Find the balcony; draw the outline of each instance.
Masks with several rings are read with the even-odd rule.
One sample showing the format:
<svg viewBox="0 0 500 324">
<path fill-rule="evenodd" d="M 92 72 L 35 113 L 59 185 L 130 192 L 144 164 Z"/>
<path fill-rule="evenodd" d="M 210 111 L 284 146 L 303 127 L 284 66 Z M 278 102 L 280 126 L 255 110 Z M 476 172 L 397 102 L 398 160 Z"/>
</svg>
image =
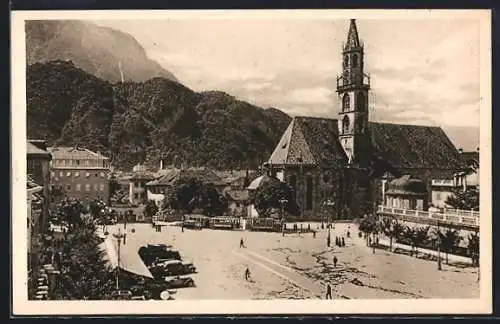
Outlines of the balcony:
<svg viewBox="0 0 500 324">
<path fill-rule="evenodd" d="M 367 74 L 363 74 L 362 78 L 351 80 L 347 80 L 350 78 L 345 78 L 342 76 L 337 77 L 336 82 L 337 88 L 337 92 L 340 92 L 355 89 L 370 89 L 370 76 Z"/>
<path fill-rule="evenodd" d="M 410 210 L 385 206 L 378 206 L 378 214 L 382 216 L 382 217 L 387 216 L 406 221 L 429 224 L 430 225 L 448 225 L 454 227 L 470 229 L 478 229 L 480 224 L 479 212 L 475 211 L 457 210 L 447 210 L 443 212 L 433 212 L 417 210 Z"/>
</svg>

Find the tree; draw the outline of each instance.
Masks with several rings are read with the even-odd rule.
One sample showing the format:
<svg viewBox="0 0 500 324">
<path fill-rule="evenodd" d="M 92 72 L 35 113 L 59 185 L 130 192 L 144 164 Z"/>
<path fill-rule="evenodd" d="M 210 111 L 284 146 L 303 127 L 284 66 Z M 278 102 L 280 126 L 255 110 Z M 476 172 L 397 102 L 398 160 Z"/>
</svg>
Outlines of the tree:
<svg viewBox="0 0 500 324">
<path fill-rule="evenodd" d="M 120 191 L 120 185 L 117 180 L 115 174 L 112 174 L 109 181 L 109 196 L 112 197 L 119 189 Z"/>
<path fill-rule="evenodd" d="M 464 191 L 459 188 L 454 189 L 452 195 L 448 197 L 445 203 L 450 206 L 456 209 L 469 210 L 479 211 L 479 189 L 475 187 L 471 187 Z"/>
<path fill-rule="evenodd" d="M 164 203 L 164 207 L 169 207 L 175 210 L 183 211 L 189 213 L 195 211 L 199 211 L 208 216 L 214 216 L 223 214 L 227 209 L 228 203 L 227 199 L 218 192 L 214 185 L 202 182 L 195 178 L 189 178 L 179 183 L 169 194 Z"/>
<path fill-rule="evenodd" d="M 54 222 L 66 222 L 68 226 L 68 230 L 81 225 L 82 215 L 87 211 L 84 205 L 78 200 L 74 198 L 70 197 L 66 197 L 59 202 L 56 207 L 52 215 Z"/>
<path fill-rule="evenodd" d="M 413 228 L 409 226 L 406 226 L 404 231 L 403 232 L 404 239 L 403 240 L 410 243 L 412 248 L 412 254 L 415 253 L 415 256 L 418 256 L 418 247 L 422 246 L 428 239 L 429 237 L 429 232 L 430 226 L 428 226 Z"/>
<path fill-rule="evenodd" d="M 366 244 L 368 245 L 369 236 L 376 231 L 377 227 L 377 222 L 376 218 L 372 215 L 371 215 L 361 219 L 359 225 L 359 230 L 365 234 Z"/>
<path fill-rule="evenodd" d="M 462 239 L 459 234 L 459 231 L 455 230 L 447 229 L 444 233 L 440 231 L 439 233 L 440 237 L 441 247 L 445 253 L 446 263 L 447 265 L 448 263 L 448 254 L 453 252 L 454 250 L 459 244 Z"/>
<path fill-rule="evenodd" d="M 392 220 L 387 218 L 384 218 L 381 225 L 383 233 L 390 239 L 390 243 L 389 250 L 392 251 L 392 247 L 393 239 L 398 239 L 404 231 L 404 227 L 396 220 Z"/>
<path fill-rule="evenodd" d="M 158 212 L 158 208 L 156 204 L 153 200 L 149 200 L 146 204 L 144 211 L 144 213 L 148 218 L 152 217 Z"/>
<path fill-rule="evenodd" d="M 468 241 L 468 245 L 467 249 L 470 256 L 471 257 L 473 266 L 478 266 L 479 264 L 479 255 L 480 239 L 478 234 L 477 232 L 473 234 L 469 234 Z"/>
<path fill-rule="evenodd" d="M 274 210 L 280 210 L 283 206 L 284 212 L 296 216 L 300 215 L 300 209 L 296 201 L 293 189 L 287 184 L 275 178 L 270 177 L 269 180 L 261 184 L 256 190 L 252 198 L 252 203 L 254 204 L 255 208 L 260 215 L 269 217 Z"/>
</svg>

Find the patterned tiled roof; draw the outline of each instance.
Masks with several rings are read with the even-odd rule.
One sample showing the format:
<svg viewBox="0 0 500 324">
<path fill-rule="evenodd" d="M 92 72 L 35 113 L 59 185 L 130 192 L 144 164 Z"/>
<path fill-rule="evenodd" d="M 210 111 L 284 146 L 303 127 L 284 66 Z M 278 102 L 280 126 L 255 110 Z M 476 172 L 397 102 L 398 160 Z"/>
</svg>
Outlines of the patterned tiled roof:
<svg viewBox="0 0 500 324">
<path fill-rule="evenodd" d="M 465 167 L 463 160 L 451 141 L 440 127 L 420 126 L 371 122 L 369 127 L 371 136 L 371 147 L 367 149 L 373 161 L 379 164 L 386 164 L 398 169 L 405 168 L 460 169 Z M 287 165 L 302 164 L 312 164 L 320 166 L 343 166 L 347 161 L 346 157 L 338 138 L 338 128 L 336 119 L 309 117 L 295 117 L 290 124 L 268 161 L 269 164 Z M 301 164 L 298 157 L 303 157 Z"/>
<path fill-rule="evenodd" d="M 78 147 L 51 147 L 47 149 L 52 155 L 52 159 L 64 159 L 87 160 L 108 160 L 109 158 L 104 156 L 100 154 L 84 148 Z"/>
</svg>

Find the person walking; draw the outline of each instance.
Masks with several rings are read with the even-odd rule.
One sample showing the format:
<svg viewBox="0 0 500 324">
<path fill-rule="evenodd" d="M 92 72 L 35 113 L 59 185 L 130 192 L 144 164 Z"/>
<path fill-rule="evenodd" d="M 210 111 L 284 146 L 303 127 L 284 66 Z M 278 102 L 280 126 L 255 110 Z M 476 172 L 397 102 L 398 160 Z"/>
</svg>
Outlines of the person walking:
<svg viewBox="0 0 500 324">
<path fill-rule="evenodd" d="M 316 237 L 316 231 L 313 231 L 313 239 L 317 238 Z"/>
<path fill-rule="evenodd" d="M 325 299 L 332 299 L 332 291 L 331 287 L 329 283 L 327 283 L 326 288 L 326 294 Z"/>
<path fill-rule="evenodd" d="M 342 237 L 341 242 L 342 243 L 342 247 L 345 247 L 345 242 L 344 237 Z"/>
<path fill-rule="evenodd" d="M 247 281 L 251 280 L 250 279 L 250 271 L 248 267 L 246 267 L 244 274 L 246 282 Z"/>
<path fill-rule="evenodd" d="M 240 243 L 240 248 L 245 248 L 245 246 L 243 238 L 241 238 Z"/>
<path fill-rule="evenodd" d="M 337 265 L 338 260 L 336 256 L 335 255 L 333 259 L 334 267 L 338 266 Z"/>
</svg>

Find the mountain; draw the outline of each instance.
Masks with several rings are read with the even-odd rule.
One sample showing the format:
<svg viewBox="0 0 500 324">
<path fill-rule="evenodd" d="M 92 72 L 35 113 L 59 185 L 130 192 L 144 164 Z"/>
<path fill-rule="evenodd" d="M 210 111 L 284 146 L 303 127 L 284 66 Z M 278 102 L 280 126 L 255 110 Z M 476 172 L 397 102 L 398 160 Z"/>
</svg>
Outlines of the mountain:
<svg viewBox="0 0 500 324">
<path fill-rule="evenodd" d="M 121 81 L 120 67 L 123 74 L 124 79 L 128 81 L 142 82 L 155 77 L 162 77 L 173 81 L 177 81 L 174 75 L 163 68 L 156 62 L 148 58 L 144 49 L 131 35 L 111 28 L 96 25 L 90 22 L 66 20 L 29 20 L 25 22 L 26 38 L 26 56 L 28 65 L 56 60 L 71 61 L 78 67 L 89 73 L 108 81 L 113 82 Z"/>
<path fill-rule="evenodd" d="M 27 69 L 27 120 L 28 138 L 44 138 L 52 145 L 81 145 L 93 150 L 99 151 L 111 157 L 114 165 L 122 169 L 128 169 L 138 162 L 155 165 L 163 158 L 166 163 L 181 159 L 186 165 L 196 166 L 203 165 L 216 168 L 255 168 L 268 158 L 292 118 L 275 108 L 264 109 L 250 104 L 220 91 L 212 91 L 197 93 L 177 82 L 158 77 L 142 82 L 111 83 L 84 71 L 71 62 L 63 61 L 31 64 Z"/>
</svg>

